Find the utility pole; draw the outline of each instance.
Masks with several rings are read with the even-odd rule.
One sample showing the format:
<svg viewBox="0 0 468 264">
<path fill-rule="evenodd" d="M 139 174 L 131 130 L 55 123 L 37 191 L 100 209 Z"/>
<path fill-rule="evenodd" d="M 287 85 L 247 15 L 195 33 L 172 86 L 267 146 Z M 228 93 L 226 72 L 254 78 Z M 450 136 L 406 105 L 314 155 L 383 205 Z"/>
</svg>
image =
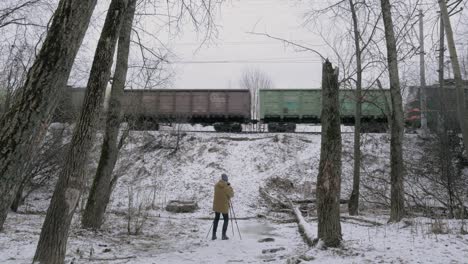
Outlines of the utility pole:
<svg viewBox="0 0 468 264">
<path fill-rule="evenodd" d="M 447 3 L 444 1 L 438 1 L 442 18 L 445 30 L 445 35 L 446 37 L 448 50 L 450 55 L 450 59 L 452 66 L 453 74 L 455 81 L 456 94 L 457 106 L 457 111 L 458 119 L 462 133 L 463 143 L 465 150 L 468 150 L 468 112 L 466 106 L 464 86 L 461 74 L 461 71 L 456 47 L 454 39 L 454 35 L 450 19 L 450 14 L 447 7 Z M 466 151 L 465 155 L 468 156 L 468 151 Z M 462 3 L 460 1 L 453 3 Z"/>
<path fill-rule="evenodd" d="M 420 111 L 421 119 L 421 130 L 426 131 L 428 127 L 427 126 L 427 112 L 426 93 L 426 89 L 425 66 L 425 59 L 424 36 L 424 23 L 423 19 L 424 15 L 422 10 L 419 10 L 419 30 L 420 36 L 419 41 L 420 39 L 420 97 L 421 107 Z"/>
<path fill-rule="evenodd" d="M 440 115 L 445 114 L 445 111 L 443 111 L 445 99 L 444 92 L 444 68 L 445 46 L 445 32 L 444 23 L 441 15 L 440 20 L 440 27 L 439 32 L 440 30 L 439 45 L 439 63 L 438 61 L 439 67 L 438 71 L 439 87 L 439 99 L 441 103 L 440 104 L 439 118 L 440 118 L 439 122 L 438 127 L 442 128 L 443 126 L 442 127 L 444 121 Z"/>
</svg>

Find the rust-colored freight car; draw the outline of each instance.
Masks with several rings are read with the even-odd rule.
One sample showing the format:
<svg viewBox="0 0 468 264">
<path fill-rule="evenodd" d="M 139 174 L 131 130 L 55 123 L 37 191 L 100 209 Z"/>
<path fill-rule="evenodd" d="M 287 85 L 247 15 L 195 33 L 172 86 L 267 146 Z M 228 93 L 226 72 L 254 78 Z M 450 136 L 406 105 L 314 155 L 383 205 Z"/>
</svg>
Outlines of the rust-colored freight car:
<svg viewBox="0 0 468 264">
<path fill-rule="evenodd" d="M 245 123 L 251 121 L 250 102 L 250 94 L 248 90 L 233 89 L 227 90 L 202 90 L 194 89 L 190 90 L 176 89 L 160 89 L 156 90 L 125 90 L 122 105 L 125 116 L 133 118 L 136 122 L 137 127 L 143 126 L 150 129 L 157 129 L 160 122 L 177 123 L 189 123 L 212 124 L 217 131 L 241 131 L 241 123 Z"/>
</svg>

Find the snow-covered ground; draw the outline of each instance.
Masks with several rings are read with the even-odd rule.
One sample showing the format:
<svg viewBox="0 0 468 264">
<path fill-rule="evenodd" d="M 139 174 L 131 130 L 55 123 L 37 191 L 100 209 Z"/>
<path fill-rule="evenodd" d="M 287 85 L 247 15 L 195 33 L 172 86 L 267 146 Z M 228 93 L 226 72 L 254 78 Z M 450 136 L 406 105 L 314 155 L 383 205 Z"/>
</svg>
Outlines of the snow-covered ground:
<svg viewBox="0 0 468 264">
<path fill-rule="evenodd" d="M 266 187 L 267 180 L 276 177 L 290 180 L 299 195 L 311 195 L 307 187 L 315 182 L 319 158 L 320 135 L 306 134 L 269 134 L 190 133 L 178 134 L 168 129 L 164 132 L 132 132 L 127 144 L 121 153 L 117 166 L 116 173 L 120 178 L 109 206 L 109 214 L 102 231 L 97 233 L 79 228 L 79 213 L 74 221 L 67 252 L 67 263 L 288 263 L 298 263 L 300 255 L 302 263 L 328 263 L 468 263 L 468 236 L 461 231 L 461 220 L 443 220 L 439 222 L 426 218 L 408 219 L 399 224 L 387 224 L 386 211 L 371 210 L 371 205 L 362 202 L 368 209 L 359 218 L 349 218 L 346 212 L 346 205 L 342 207 L 344 248 L 332 250 L 308 249 L 297 232 L 297 227 L 290 216 L 277 217 L 285 221 L 274 221 L 274 214 L 266 214 L 259 195 L 259 187 Z M 33 255 L 50 197 L 52 186 L 37 191 L 29 198 L 18 214 L 11 213 L 8 217 L 4 232 L 0 233 L 0 263 L 30 263 Z M 213 186 L 220 177 L 221 173 L 227 173 L 235 190 L 234 207 L 238 220 L 242 241 L 235 228 L 233 235 L 230 222 L 228 241 L 205 239 L 212 223 L 210 222 Z M 388 149 L 389 137 L 383 134 L 366 134 L 363 141 L 364 171 L 363 177 L 378 174 L 389 175 Z M 352 177 L 352 134 L 343 134 L 343 174 L 342 197 L 348 198 Z M 201 208 L 193 213 L 177 214 L 166 212 L 164 208 L 168 200 L 195 200 Z M 127 215 L 130 195 L 133 199 L 132 208 L 144 208 L 141 214 L 134 216 L 131 225 L 135 226 L 135 221 L 146 220 L 140 235 L 129 235 L 127 231 Z M 419 142 L 416 135 L 410 135 L 405 147 L 417 149 Z M 313 213 L 306 217 L 313 235 L 317 228 Z M 89 174 L 90 180 L 97 162 L 92 162 Z M 258 242 L 265 238 L 274 238 L 273 242 Z M 375 186 L 382 190 L 388 190 L 388 186 Z M 176 152 L 177 138 L 181 139 Z M 93 159 L 98 157 L 94 152 Z"/>
<path fill-rule="evenodd" d="M 107 224 L 104 231 L 98 233 L 80 229 L 76 225 L 70 236 L 67 254 L 67 263 L 89 263 L 92 258 L 94 263 L 169 263 L 173 264 L 184 263 L 225 263 L 229 262 L 258 263 L 264 260 L 274 260 L 273 263 L 284 263 L 284 259 L 305 249 L 294 223 L 277 225 L 261 219 L 237 220 L 242 239 L 239 238 L 238 231 L 234 225 L 234 237 L 230 225 L 228 231 L 229 241 L 218 240 L 212 241 L 206 238 L 212 221 L 196 219 L 192 214 L 179 218 L 172 219 L 168 216 L 162 217 L 150 217 L 143 234 L 136 236 L 126 234 L 126 220 L 117 216 L 112 217 L 112 224 Z M 39 230 L 44 216 L 12 214 L 7 224 L 6 230 L 0 237 L 0 263 L 30 263 L 39 237 Z M 285 248 L 275 253 L 262 253 L 262 250 L 277 249 Z M 257 241 L 264 238 L 272 238 L 276 241 L 261 243 Z M 220 227 L 217 235 L 220 237 Z"/>
<path fill-rule="evenodd" d="M 449 263 L 468 263 L 468 235 L 460 235 L 460 221 L 450 221 L 446 220 L 436 224 L 433 220 L 425 218 L 408 219 L 398 224 L 386 224 L 387 216 L 371 217 L 362 216 L 355 219 L 374 221 L 381 224 L 378 226 L 364 222 L 352 219 L 345 219 L 342 222 L 342 230 L 344 242 L 343 249 L 334 249 L 324 250 L 317 248 L 310 249 L 303 255 L 313 257 L 316 263 L 336 264 L 347 263 L 434 263 L 440 264 Z M 451 230 L 446 234 L 440 234 L 434 233 L 439 224 Z M 316 222 L 311 222 L 310 229 L 313 233 L 316 233 L 317 227 Z"/>
</svg>

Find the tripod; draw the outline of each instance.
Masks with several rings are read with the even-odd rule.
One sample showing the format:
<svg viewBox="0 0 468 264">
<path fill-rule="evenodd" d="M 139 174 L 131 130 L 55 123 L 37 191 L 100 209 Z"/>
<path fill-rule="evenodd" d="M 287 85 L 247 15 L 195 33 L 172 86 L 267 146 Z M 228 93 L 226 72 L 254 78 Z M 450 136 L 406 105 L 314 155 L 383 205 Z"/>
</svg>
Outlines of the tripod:
<svg viewBox="0 0 468 264">
<path fill-rule="evenodd" d="M 208 237 L 214 225 L 214 220 L 213 220 L 211 225 L 208 231 L 205 239 L 208 239 Z M 231 221 L 232 233 L 234 237 L 234 229 L 232 220 L 232 216 L 231 218 Z M 236 223 L 237 225 L 237 222 Z"/>
<path fill-rule="evenodd" d="M 230 206 L 230 211 L 232 216 L 231 219 L 231 226 L 233 235 L 234 237 L 234 227 L 233 218 L 236 225 L 239 236 L 241 240 L 243 240 L 242 239 L 239 227 L 237 221 L 237 219 L 235 215 L 234 209 L 231 202 L 229 202 Z M 212 228 L 213 228 L 214 222 L 215 221 L 213 221 L 210 227 L 206 236 L 206 239 L 208 239 L 208 237 Z"/>
</svg>

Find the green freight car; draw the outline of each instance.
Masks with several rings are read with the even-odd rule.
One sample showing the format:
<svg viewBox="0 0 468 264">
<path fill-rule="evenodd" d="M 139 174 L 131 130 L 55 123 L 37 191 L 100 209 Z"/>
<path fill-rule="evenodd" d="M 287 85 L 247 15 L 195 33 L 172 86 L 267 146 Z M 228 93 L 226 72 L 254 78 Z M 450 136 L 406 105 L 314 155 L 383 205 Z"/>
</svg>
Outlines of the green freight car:
<svg viewBox="0 0 468 264">
<path fill-rule="evenodd" d="M 262 89 L 259 94 L 260 104 L 260 121 L 268 124 L 269 131 L 274 132 L 279 132 L 294 131 L 296 124 L 301 123 L 318 124 L 320 123 L 322 107 L 321 103 L 322 95 L 322 90 L 318 89 Z M 374 132 L 385 130 L 387 125 L 387 115 L 390 105 L 390 94 L 389 90 L 364 90 L 362 93 L 362 115 L 363 131 Z M 344 125 L 353 125 L 355 120 L 355 113 L 356 101 L 355 90 L 341 90 L 339 95 L 341 119 Z"/>
</svg>

